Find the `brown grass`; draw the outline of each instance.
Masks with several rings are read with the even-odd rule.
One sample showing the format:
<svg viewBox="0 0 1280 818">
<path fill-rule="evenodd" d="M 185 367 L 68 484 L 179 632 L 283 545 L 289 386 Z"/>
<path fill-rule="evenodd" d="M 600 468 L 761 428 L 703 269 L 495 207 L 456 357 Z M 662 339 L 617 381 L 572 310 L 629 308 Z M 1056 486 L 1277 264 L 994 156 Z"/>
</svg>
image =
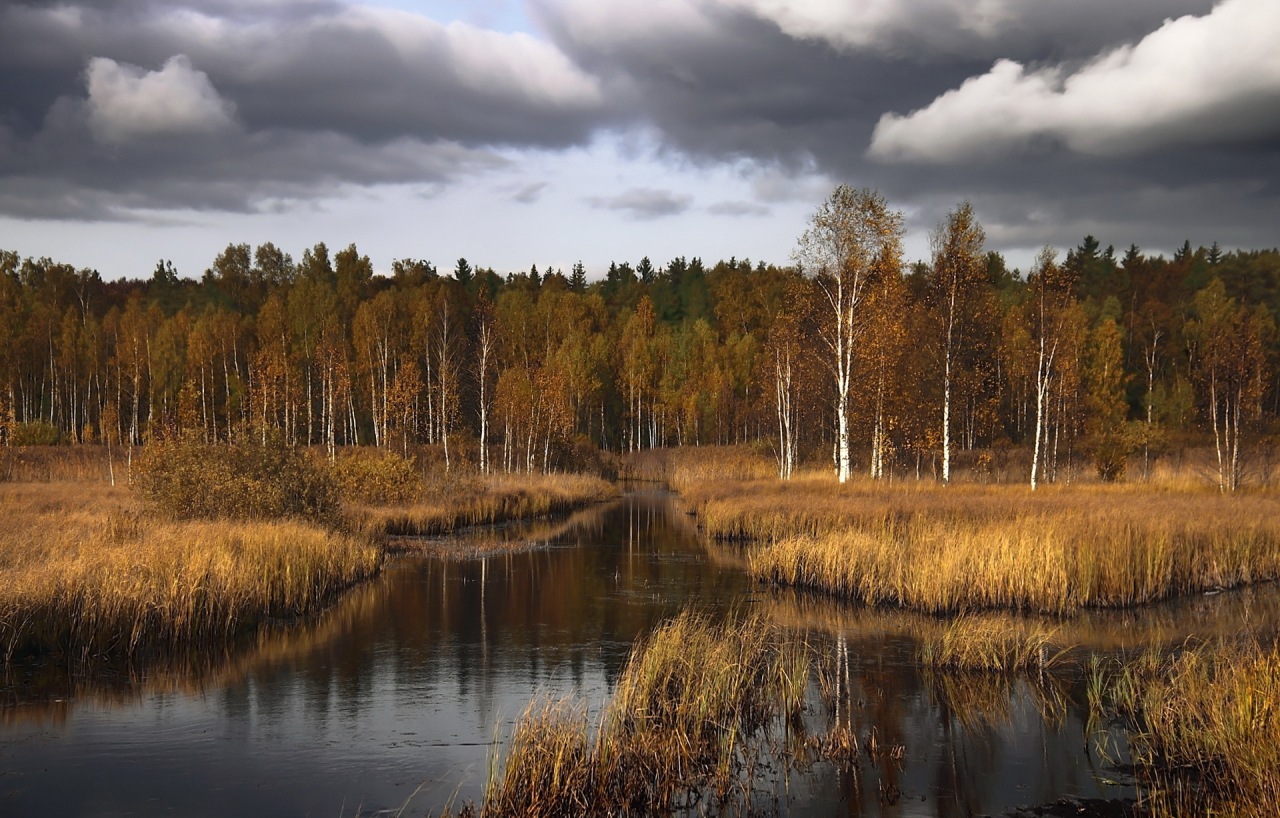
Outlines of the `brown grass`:
<svg viewBox="0 0 1280 818">
<path fill-rule="evenodd" d="M 1021 486 L 942 485 L 920 482 L 885 484 L 862 480 L 841 486 L 829 477 L 806 476 L 790 481 L 707 481 L 687 490 L 685 498 L 710 537 L 766 543 L 750 559 L 751 572 L 769 582 L 813 588 L 870 603 L 905 606 L 933 612 L 999 608 L 1062 614 L 1088 607 L 1129 606 L 1183 594 L 1280 578 L 1280 493 L 1260 491 L 1225 497 L 1215 491 L 1131 485 L 1050 486 L 1034 493 Z"/>
<path fill-rule="evenodd" d="M 676 491 L 683 492 L 689 487 L 708 480 L 742 480 L 763 479 L 777 476 L 777 465 L 762 448 L 747 446 L 703 446 L 644 450 L 626 454 L 622 459 L 621 474 L 624 478 L 667 483 Z"/>
<path fill-rule="evenodd" d="M 426 555 L 447 559 L 464 559 L 514 553 L 540 548 L 568 533 L 586 526 L 600 527 L 600 516 L 616 505 L 616 501 L 605 501 L 567 514 L 512 522 L 506 525 L 480 527 L 445 537 L 390 537 L 385 545 L 389 554 L 407 554 Z"/>
<path fill-rule="evenodd" d="M 347 509 L 348 518 L 311 514 L 312 506 L 274 501 L 299 492 L 296 473 L 320 470 L 319 460 L 294 449 L 277 458 L 268 447 L 206 449 L 176 441 L 144 456 L 135 452 L 136 475 L 150 489 L 146 506 L 126 487 L 128 469 L 117 459 L 117 487 L 107 484 L 106 448 L 86 446 L 0 449 L 4 481 L 0 481 L 0 516 L 7 522 L 0 534 L 0 649 L 5 657 L 50 652 L 73 658 L 96 656 L 157 658 L 226 644 L 269 620 L 308 614 L 328 604 L 339 591 L 374 574 L 383 560 L 385 533 L 443 533 L 464 525 L 546 517 L 618 495 L 615 486 L 597 478 L 570 475 L 469 477 L 429 476 L 415 483 L 417 502 Z M 361 466 L 338 473 L 368 490 L 397 486 L 404 472 L 387 455 L 362 453 L 343 457 Z M 168 453 L 184 479 L 166 480 L 167 470 L 152 468 Z M 165 504 L 155 497 L 176 493 L 181 502 Z"/>
<path fill-rule="evenodd" d="M 86 444 L 73 446 L 0 446 L 0 482 L 39 482 L 86 481 L 109 482 L 113 470 L 117 484 L 127 484 L 130 476 L 128 449 L 113 445 L 111 462 L 107 456 L 108 448 L 104 445 Z"/>
<path fill-rule="evenodd" d="M 722 798 L 730 798 L 761 752 L 760 733 L 774 718 L 799 713 L 809 676 L 808 653 L 756 616 L 738 618 L 717 626 L 700 616 L 686 613 L 658 629 L 651 637 L 638 643 L 594 732 L 582 704 L 537 701 L 519 718 L 500 773 L 495 773 L 485 796 L 484 813 L 494 815 L 548 816 L 664 812 L 679 806 L 683 800 L 707 789 Z"/>
<path fill-rule="evenodd" d="M 1120 716 L 1128 728 L 1132 756 L 1145 790 L 1145 813 L 1151 815 L 1218 815 L 1273 816 L 1280 801 L 1280 650 L 1277 646 L 1204 644 L 1158 661 L 1148 657 L 1124 669 L 1109 685 L 1107 705 L 1104 697 L 1092 696 L 1094 708 L 1102 707 L 1104 716 Z"/>
<path fill-rule="evenodd" d="M 590 475 L 562 474 L 538 475 L 512 474 L 506 475 L 443 477 L 427 484 L 418 498 L 402 504 L 384 505 L 350 505 L 348 511 L 360 530 L 399 536 L 427 536 L 449 533 L 462 527 L 541 518 L 574 510 L 618 496 L 618 489 L 614 484 Z"/>
<path fill-rule="evenodd" d="M 304 615 L 327 604 L 338 591 L 376 572 L 382 559 L 380 550 L 365 538 L 338 533 L 299 522 L 184 522 L 155 520 L 142 515 L 127 490 L 101 484 L 56 482 L 0 485 L 0 514 L 7 523 L 0 533 L 0 646 L 6 657 L 32 652 L 56 652 L 69 657 L 116 656 L 195 649 L 224 642 L 250 630 L 268 618 Z"/>
<path fill-rule="evenodd" d="M 957 617 L 944 625 L 940 633 L 934 637 L 925 639 L 920 650 L 921 664 L 932 669 L 981 672 L 1045 671 L 1059 663 L 1065 654 L 1065 647 L 1055 645 L 1056 630 L 1033 620 L 1012 622 L 1001 616 L 967 615 Z"/>
</svg>

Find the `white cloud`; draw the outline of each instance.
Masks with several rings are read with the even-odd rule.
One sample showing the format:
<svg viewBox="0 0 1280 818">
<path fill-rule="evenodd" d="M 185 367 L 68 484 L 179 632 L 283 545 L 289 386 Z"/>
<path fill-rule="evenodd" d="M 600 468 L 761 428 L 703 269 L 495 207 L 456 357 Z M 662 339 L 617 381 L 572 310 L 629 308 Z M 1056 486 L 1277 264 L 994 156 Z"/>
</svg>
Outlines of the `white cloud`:
<svg viewBox="0 0 1280 818">
<path fill-rule="evenodd" d="M 539 0 L 540 4 L 553 11 L 555 19 L 566 28 L 573 39 L 580 42 L 603 44 L 628 41 L 635 37 L 691 39 L 714 36 L 717 32 L 714 22 L 707 16 L 706 7 L 713 6 L 721 0 L 646 0 L 640 3 L 633 0 Z"/>
<path fill-rule="evenodd" d="M 819 41 L 841 51 L 899 55 L 926 60 L 942 55 L 990 58 L 1037 51 L 1048 44 L 1077 55 L 1149 30 L 1167 16 L 1207 11 L 1213 0 L 956 0 L 664 0 L 535 0 L 535 5 L 550 10 L 575 40 L 594 44 L 625 42 L 637 36 L 658 42 L 716 36 L 725 12 L 742 13 L 769 23 L 793 39 Z"/>
<path fill-rule="evenodd" d="M 234 107 L 220 96 L 205 73 L 194 68 L 184 55 L 175 55 L 156 72 L 103 57 L 91 58 L 86 71 L 88 125 L 96 139 L 107 144 L 121 144 L 148 137 L 219 132 L 234 127 Z"/>
<path fill-rule="evenodd" d="M 1134 154 L 1159 147 L 1210 144 L 1271 137 L 1280 133 L 1280 49 L 1275 48 L 1275 32 L 1280 31 L 1280 4 L 1273 0 L 1224 0 L 1207 15 L 1170 20 L 1137 43 L 1111 50 L 1074 71 L 1062 66 L 1032 69 L 1011 60 L 999 60 L 987 74 L 972 78 L 907 116 L 889 113 L 882 116 L 873 134 L 868 156 L 885 161 L 951 162 L 995 157 L 1052 143 L 1081 154 L 1103 156 Z"/>
<path fill-rule="evenodd" d="M 351 7 L 322 25 L 349 32 L 367 32 L 384 38 L 394 46 L 407 70 L 433 72 L 446 65 L 461 85 L 483 94 L 517 96 L 549 105 L 592 107 L 602 102 L 602 93 L 597 79 L 581 70 L 556 48 L 523 32 L 506 33 L 484 29 L 464 22 L 440 23 L 421 15 L 391 9 Z"/>
<path fill-rule="evenodd" d="M 1002 30 L 1016 16 L 1019 0 L 863 0 L 857 3 L 846 0 L 815 0 L 799 3 L 782 0 L 719 0 L 725 5 L 740 8 L 773 22 L 785 33 L 795 38 L 821 40 L 839 48 L 883 50 L 904 34 L 927 38 L 990 37 Z M 947 20 L 946 26 L 932 25 L 935 20 Z M 1056 0 L 1036 0 L 1042 5 Z"/>
</svg>

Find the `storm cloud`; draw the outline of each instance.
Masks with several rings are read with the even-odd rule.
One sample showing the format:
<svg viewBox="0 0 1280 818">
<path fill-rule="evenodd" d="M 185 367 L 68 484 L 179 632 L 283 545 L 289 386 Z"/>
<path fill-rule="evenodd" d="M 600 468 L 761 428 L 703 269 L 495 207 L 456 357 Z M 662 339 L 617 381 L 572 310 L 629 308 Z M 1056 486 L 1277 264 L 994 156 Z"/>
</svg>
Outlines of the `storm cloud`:
<svg viewBox="0 0 1280 818">
<path fill-rule="evenodd" d="M 405 185 L 438 195 L 491 174 L 505 199 L 543 208 L 549 184 L 518 176 L 526 156 L 572 155 L 604 140 L 637 141 L 670 172 L 652 183 L 615 180 L 614 194 L 556 179 L 554 189 L 599 214 L 646 222 L 665 216 L 764 217 L 782 202 L 817 201 L 838 181 L 878 187 L 924 231 L 961 198 L 972 199 L 995 247 L 1075 244 L 1085 232 L 1159 249 L 1191 240 L 1249 246 L 1275 245 L 1280 197 L 1280 57 L 1269 41 L 1280 22 L 1275 0 L 876 0 L 872 2 L 749 0 L 528 0 L 529 31 L 500 31 L 375 5 L 334 0 L 124 0 L 12 3 L 0 8 L 0 215 L 33 219 L 150 219 L 163 210 L 251 212 L 370 186 Z M 726 168 L 746 185 L 735 191 L 676 189 L 683 168 Z"/>
<path fill-rule="evenodd" d="M 556 147 L 582 142 L 599 122 L 606 107 L 598 82 L 552 46 L 525 33 L 503 34 L 456 23 L 447 25 L 399 11 L 314 2 L 243 2 L 60 4 L 10 4 L 0 12 L 0 172 L 21 195 L 0 195 L 0 206 L 9 214 L 36 217 L 110 218 L 137 206 L 251 209 L 267 198 L 314 196 L 339 184 L 446 183 L 504 162 L 496 152 L 503 147 Z"/>
</svg>

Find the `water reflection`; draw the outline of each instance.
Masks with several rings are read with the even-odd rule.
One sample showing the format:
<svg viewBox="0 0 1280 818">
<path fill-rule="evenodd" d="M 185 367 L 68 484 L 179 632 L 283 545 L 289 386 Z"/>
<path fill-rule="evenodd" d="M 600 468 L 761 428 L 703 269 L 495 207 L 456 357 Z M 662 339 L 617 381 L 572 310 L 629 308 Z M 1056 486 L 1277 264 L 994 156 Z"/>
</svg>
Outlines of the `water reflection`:
<svg viewBox="0 0 1280 818">
<path fill-rule="evenodd" d="M 1078 678 L 1047 683 L 1021 677 L 960 677 L 921 673 L 915 658 L 921 635 L 941 626 L 935 618 L 890 611 L 858 609 L 802 595 L 762 590 L 740 571 L 741 552 L 706 548 L 668 496 L 652 490 L 577 516 L 553 530 L 510 528 L 492 536 L 546 539 L 545 548 L 461 560 L 416 557 L 394 560 L 380 578 L 352 592 L 317 621 L 271 632 L 229 655 L 196 657 L 175 667 L 87 676 L 32 664 L 11 669 L 0 711 L 0 814 L 348 815 L 398 809 L 423 784 L 404 815 L 436 810 L 452 798 L 479 798 L 492 744 L 537 692 L 579 696 L 596 706 L 609 694 L 634 640 L 690 604 L 714 612 L 751 604 L 807 639 L 822 657 L 825 682 L 815 688 L 814 722 L 843 718 L 860 742 L 903 743 L 903 764 L 840 770 L 820 765 L 776 792 L 780 812 L 808 815 L 964 815 L 1002 812 L 1017 805 L 1128 792 L 1099 781 L 1116 777 L 1087 752 Z M 1071 623 L 1070 643 L 1125 651 L 1205 632 L 1233 633 L 1279 620 L 1280 593 L 1266 587 L 1134 612 L 1092 614 Z"/>
</svg>

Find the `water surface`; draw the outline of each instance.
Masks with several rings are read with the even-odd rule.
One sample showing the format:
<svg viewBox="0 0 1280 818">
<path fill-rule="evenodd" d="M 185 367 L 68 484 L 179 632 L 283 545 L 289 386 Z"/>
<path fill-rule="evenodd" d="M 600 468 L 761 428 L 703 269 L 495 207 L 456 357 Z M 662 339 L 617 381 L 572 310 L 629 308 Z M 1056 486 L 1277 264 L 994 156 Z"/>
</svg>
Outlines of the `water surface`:
<svg viewBox="0 0 1280 818">
<path fill-rule="evenodd" d="M 902 765 L 883 763 L 841 773 L 824 764 L 775 786 L 778 812 L 807 815 L 982 815 L 1069 798 L 1131 797 L 1122 775 L 1088 749 L 1078 678 L 1043 684 L 1028 678 L 939 677 L 921 672 L 915 659 L 919 633 L 937 622 L 912 614 L 861 609 L 757 586 L 742 573 L 740 553 L 701 545 L 688 519 L 662 491 L 642 491 L 550 527 L 511 527 L 484 537 L 540 537 L 536 550 L 463 560 L 411 556 L 394 560 L 378 579 L 353 591 L 317 621 L 278 630 L 196 672 L 149 672 L 93 678 L 27 665 L 11 668 L 0 713 L 0 815 L 350 816 L 382 812 L 418 815 L 481 796 L 494 743 L 509 734 L 511 723 L 536 695 L 581 697 L 596 707 L 608 696 L 635 639 L 690 605 L 712 613 L 755 608 L 808 639 L 838 673 L 843 694 L 837 713 L 861 736 L 904 745 Z M 1268 587 L 1131 612 L 1093 615 L 1072 623 L 1073 641 L 1116 652 L 1178 641 L 1190 633 L 1240 630 L 1276 620 L 1277 592 Z M 815 707 L 814 723 L 830 718 L 825 708 Z"/>
</svg>

